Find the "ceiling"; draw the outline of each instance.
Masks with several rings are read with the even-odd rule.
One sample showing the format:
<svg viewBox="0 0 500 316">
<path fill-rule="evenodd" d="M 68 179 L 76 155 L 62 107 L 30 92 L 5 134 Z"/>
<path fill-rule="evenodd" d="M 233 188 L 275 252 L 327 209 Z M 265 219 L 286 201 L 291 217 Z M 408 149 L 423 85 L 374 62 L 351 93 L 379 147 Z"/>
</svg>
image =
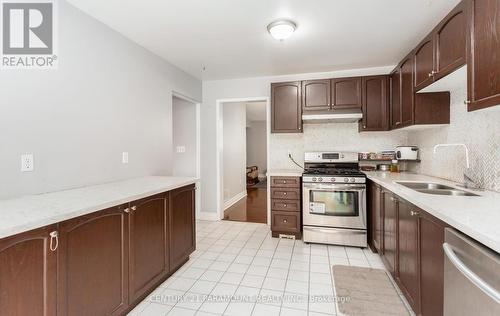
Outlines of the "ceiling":
<svg viewBox="0 0 500 316">
<path fill-rule="evenodd" d="M 457 4 L 459 0 L 287 0 L 124 0 L 68 0 L 74 5 L 151 51 L 197 78 L 208 80 L 312 72 L 319 72 L 368 67 L 394 65 L 408 52 Z M 296 22 L 298 27 L 294 35 L 283 42 L 276 41 L 267 33 L 266 25 L 278 18 L 289 18 Z"/>
<path fill-rule="evenodd" d="M 266 121 L 266 107 L 267 103 L 265 102 L 248 102 L 250 103 L 246 103 L 246 118 L 247 122 L 258 121 Z"/>
</svg>

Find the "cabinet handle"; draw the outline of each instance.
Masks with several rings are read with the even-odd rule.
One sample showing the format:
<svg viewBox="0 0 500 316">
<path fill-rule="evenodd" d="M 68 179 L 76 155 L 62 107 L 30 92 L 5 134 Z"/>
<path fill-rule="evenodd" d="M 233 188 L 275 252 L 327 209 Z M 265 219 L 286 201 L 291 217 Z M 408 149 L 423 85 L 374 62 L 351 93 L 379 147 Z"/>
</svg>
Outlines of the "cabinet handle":
<svg viewBox="0 0 500 316">
<path fill-rule="evenodd" d="M 432 72 L 430 73 L 428 73 L 428 77 L 432 77 Z"/>
<path fill-rule="evenodd" d="M 137 206 L 132 206 L 131 209 L 132 211 L 136 211 L 137 210 Z"/>
<path fill-rule="evenodd" d="M 130 213 L 130 208 L 125 208 L 124 211 L 126 213 Z"/>
<path fill-rule="evenodd" d="M 58 233 L 57 231 L 53 231 L 49 234 L 50 236 L 50 250 L 53 252 L 57 250 L 58 246 Z"/>
<path fill-rule="evenodd" d="M 287 192 L 284 192 L 283 195 L 287 195 Z"/>
<path fill-rule="evenodd" d="M 412 211 L 410 212 L 411 216 L 418 216 L 420 213 L 417 211 Z"/>
<path fill-rule="evenodd" d="M 469 104 L 472 102 L 470 100 L 466 100 L 465 99 L 464 104 Z"/>
<path fill-rule="evenodd" d="M 366 129 L 368 127 L 365 125 L 363 125 L 363 129 Z"/>
<path fill-rule="evenodd" d="M 284 218 L 283 223 L 287 223 L 287 219 L 285 219 Z"/>
<path fill-rule="evenodd" d="M 401 121 L 400 123 L 399 121 L 395 123 L 396 126 L 401 124 Z"/>
<path fill-rule="evenodd" d="M 283 180 L 283 184 L 286 184 L 288 182 L 284 181 Z"/>
<path fill-rule="evenodd" d="M 287 204 L 284 204 L 285 209 L 287 206 Z"/>
</svg>

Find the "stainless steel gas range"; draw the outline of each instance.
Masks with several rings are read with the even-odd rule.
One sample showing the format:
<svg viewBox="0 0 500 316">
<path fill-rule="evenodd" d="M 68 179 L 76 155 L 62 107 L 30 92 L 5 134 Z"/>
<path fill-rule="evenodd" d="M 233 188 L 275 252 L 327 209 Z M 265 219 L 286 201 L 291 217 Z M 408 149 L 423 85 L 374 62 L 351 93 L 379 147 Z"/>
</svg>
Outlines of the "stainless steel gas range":
<svg viewBox="0 0 500 316">
<path fill-rule="evenodd" d="M 306 152 L 305 157 L 305 168 L 303 176 L 303 236 L 304 242 L 344 245 L 362 247 L 367 247 L 366 189 L 366 175 L 359 171 L 358 154 L 350 152 Z"/>
</svg>

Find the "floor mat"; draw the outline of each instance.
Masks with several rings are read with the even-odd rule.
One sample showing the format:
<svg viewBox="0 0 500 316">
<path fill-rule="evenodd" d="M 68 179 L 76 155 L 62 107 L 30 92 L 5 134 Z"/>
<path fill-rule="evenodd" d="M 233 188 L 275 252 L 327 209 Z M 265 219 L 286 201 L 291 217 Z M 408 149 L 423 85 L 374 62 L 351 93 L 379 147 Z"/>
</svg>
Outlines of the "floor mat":
<svg viewBox="0 0 500 316">
<path fill-rule="evenodd" d="M 345 300 L 338 300 L 338 308 L 342 315 L 350 315 L 354 316 L 361 315 L 373 316 L 382 315 L 411 315 L 388 276 L 386 270 L 369 268 L 338 265 L 334 265 L 332 269 L 333 271 L 335 291 L 338 298 L 345 298 Z"/>
</svg>

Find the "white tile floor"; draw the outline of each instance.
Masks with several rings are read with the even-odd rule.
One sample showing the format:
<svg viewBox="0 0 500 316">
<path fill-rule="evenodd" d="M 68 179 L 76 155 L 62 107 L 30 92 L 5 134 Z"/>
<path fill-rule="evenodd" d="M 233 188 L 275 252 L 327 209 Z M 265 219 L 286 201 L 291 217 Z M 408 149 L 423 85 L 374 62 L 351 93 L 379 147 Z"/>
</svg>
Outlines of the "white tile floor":
<svg viewBox="0 0 500 316">
<path fill-rule="evenodd" d="M 197 248 L 188 262 L 133 310 L 129 315 L 165 316 L 188 315 L 235 315 L 239 316 L 252 315 L 288 315 L 292 316 L 306 315 L 315 316 L 336 315 L 335 303 L 321 301 L 321 298 L 332 298 L 334 294 L 333 281 L 331 273 L 331 265 L 338 264 L 378 268 L 384 268 L 379 256 L 366 249 L 337 246 L 309 245 L 299 241 L 271 238 L 269 226 L 262 224 L 224 221 L 218 222 L 197 221 Z"/>
</svg>

